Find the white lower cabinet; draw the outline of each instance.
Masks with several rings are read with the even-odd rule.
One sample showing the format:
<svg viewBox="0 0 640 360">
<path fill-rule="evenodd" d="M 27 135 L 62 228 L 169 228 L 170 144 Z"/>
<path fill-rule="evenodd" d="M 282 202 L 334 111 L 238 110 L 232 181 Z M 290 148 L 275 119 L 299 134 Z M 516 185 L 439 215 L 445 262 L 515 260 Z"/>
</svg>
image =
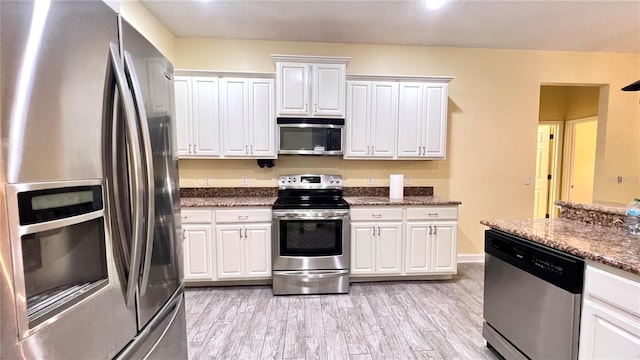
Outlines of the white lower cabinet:
<svg viewBox="0 0 640 360">
<path fill-rule="evenodd" d="M 216 246 L 218 279 L 248 279 L 267 278 L 271 277 L 271 209 L 253 210 L 220 210 L 216 212 Z M 259 219 L 259 223 L 252 222 Z M 232 221 L 236 223 L 226 223 Z"/>
<path fill-rule="evenodd" d="M 197 209 L 189 208 L 182 210 L 183 247 L 184 261 L 184 282 L 210 282 L 224 280 L 264 279 L 271 277 L 271 208 L 226 208 L 221 210 L 211 209 Z"/>
<path fill-rule="evenodd" d="M 369 222 L 351 224 L 351 239 L 352 243 L 351 256 L 351 275 L 366 274 L 385 274 L 389 275 L 401 274 L 402 270 L 402 222 L 381 222 L 377 223 Z"/>
<path fill-rule="evenodd" d="M 594 266 L 586 264 L 583 300 L 580 329 L 579 352 L 579 359 L 640 359 L 640 276 L 630 274 L 623 276 L 607 271 L 602 265 Z"/>
<path fill-rule="evenodd" d="M 377 207 L 352 207 L 351 212 L 351 252 L 351 275 L 356 277 L 360 275 L 372 276 L 403 275 L 444 275 L 455 274 L 457 270 L 457 206 L 403 207 L 393 208 L 382 206 Z"/>
<path fill-rule="evenodd" d="M 183 241 L 184 279 L 186 282 L 195 281 L 211 281 L 216 280 L 215 270 L 213 262 L 214 255 L 213 251 L 212 224 L 211 226 L 212 211 L 199 209 L 197 210 L 183 209 L 181 212 L 182 219 Z"/>
</svg>

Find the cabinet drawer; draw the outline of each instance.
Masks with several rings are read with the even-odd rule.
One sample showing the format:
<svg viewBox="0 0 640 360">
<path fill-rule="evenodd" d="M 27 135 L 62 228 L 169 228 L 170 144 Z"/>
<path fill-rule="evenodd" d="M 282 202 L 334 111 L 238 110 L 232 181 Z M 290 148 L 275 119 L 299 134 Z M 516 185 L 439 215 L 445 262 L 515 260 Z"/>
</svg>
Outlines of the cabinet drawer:
<svg viewBox="0 0 640 360">
<path fill-rule="evenodd" d="M 272 218 L 271 209 L 251 209 L 229 210 L 216 210 L 216 223 L 239 223 L 250 222 L 271 222 Z"/>
<path fill-rule="evenodd" d="M 212 223 L 212 210 L 208 210 L 198 209 L 199 210 L 191 209 L 181 209 L 181 219 L 183 224 L 194 223 Z"/>
<path fill-rule="evenodd" d="M 389 220 L 402 220 L 402 208 L 375 207 L 373 208 L 352 208 L 350 211 L 350 217 L 352 221 L 366 221 Z"/>
<path fill-rule="evenodd" d="M 592 266 L 587 266 L 585 273 L 585 299 L 595 299 L 600 300 L 634 315 L 640 318 L 640 282 L 634 281 L 603 270 Z"/>
<path fill-rule="evenodd" d="M 407 208 L 407 220 L 439 220 L 450 219 L 457 220 L 457 207 L 443 207 L 439 206 L 437 207 L 423 207 Z"/>
</svg>

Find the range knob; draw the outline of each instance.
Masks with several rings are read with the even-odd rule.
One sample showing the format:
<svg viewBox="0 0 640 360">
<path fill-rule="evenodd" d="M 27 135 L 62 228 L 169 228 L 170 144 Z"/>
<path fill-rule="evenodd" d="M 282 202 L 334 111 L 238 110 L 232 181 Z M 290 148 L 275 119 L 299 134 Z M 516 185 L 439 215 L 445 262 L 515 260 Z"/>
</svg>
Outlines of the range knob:
<svg viewBox="0 0 640 360">
<path fill-rule="evenodd" d="M 334 177 L 332 176 L 329 177 L 329 182 L 332 183 L 335 181 Z"/>
</svg>

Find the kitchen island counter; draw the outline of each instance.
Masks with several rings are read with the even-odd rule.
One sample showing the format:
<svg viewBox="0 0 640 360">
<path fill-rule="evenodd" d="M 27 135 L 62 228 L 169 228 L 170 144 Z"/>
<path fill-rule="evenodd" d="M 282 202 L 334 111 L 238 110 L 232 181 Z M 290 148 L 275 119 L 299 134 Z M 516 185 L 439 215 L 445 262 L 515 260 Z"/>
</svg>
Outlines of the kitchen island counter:
<svg viewBox="0 0 640 360">
<path fill-rule="evenodd" d="M 487 219 L 479 222 L 490 227 L 560 251 L 626 271 L 633 274 L 640 275 L 640 237 L 630 235 L 623 230 L 617 228 L 586 224 L 579 221 L 564 219 Z"/>
</svg>

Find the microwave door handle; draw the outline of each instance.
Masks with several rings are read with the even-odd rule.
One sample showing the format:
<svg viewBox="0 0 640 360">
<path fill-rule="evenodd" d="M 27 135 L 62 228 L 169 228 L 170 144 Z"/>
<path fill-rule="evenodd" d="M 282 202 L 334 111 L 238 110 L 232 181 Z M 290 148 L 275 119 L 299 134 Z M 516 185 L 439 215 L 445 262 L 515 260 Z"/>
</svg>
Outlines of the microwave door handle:
<svg viewBox="0 0 640 360">
<path fill-rule="evenodd" d="M 126 51 L 124 52 L 125 62 L 125 71 L 127 71 L 131 80 L 133 99 L 135 102 L 138 118 L 138 125 L 140 132 L 142 151 L 144 163 L 144 167 L 146 200 L 145 209 L 146 229 L 144 238 L 144 257 L 142 265 L 142 277 L 140 287 L 140 295 L 144 295 L 148 286 L 153 245 L 155 222 L 155 190 L 151 140 L 145 107 L 139 82 L 132 57 L 130 53 Z"/>
<path fill-rule="evenodd" d="M 143 209 L 141 205 L 141 201 L 144 197 L 144 188 L 142 183 L 143 173 L 142 156 L 140 153 L 139 137 L 135 114 L 135 107 L 121 62 L 117 45 L 110 42 L 110 58 L 116 80 L 116 84 L 123 104 L 125 124 L 125 135 L 128 140 L 130 159 L 130 180 L 132 214 L 131 225 L 132 245 L 131 245 L 128 277 L 125 295 L 125 300 L 127 307 L 134 306 L 135 296 L 139 275 L 142 247 L 142 238 L 143 232 L 140 225 L 143 223 Z M 118 165 L 113 160 L 113 170 L 116 171 Z"/>
</svg>

